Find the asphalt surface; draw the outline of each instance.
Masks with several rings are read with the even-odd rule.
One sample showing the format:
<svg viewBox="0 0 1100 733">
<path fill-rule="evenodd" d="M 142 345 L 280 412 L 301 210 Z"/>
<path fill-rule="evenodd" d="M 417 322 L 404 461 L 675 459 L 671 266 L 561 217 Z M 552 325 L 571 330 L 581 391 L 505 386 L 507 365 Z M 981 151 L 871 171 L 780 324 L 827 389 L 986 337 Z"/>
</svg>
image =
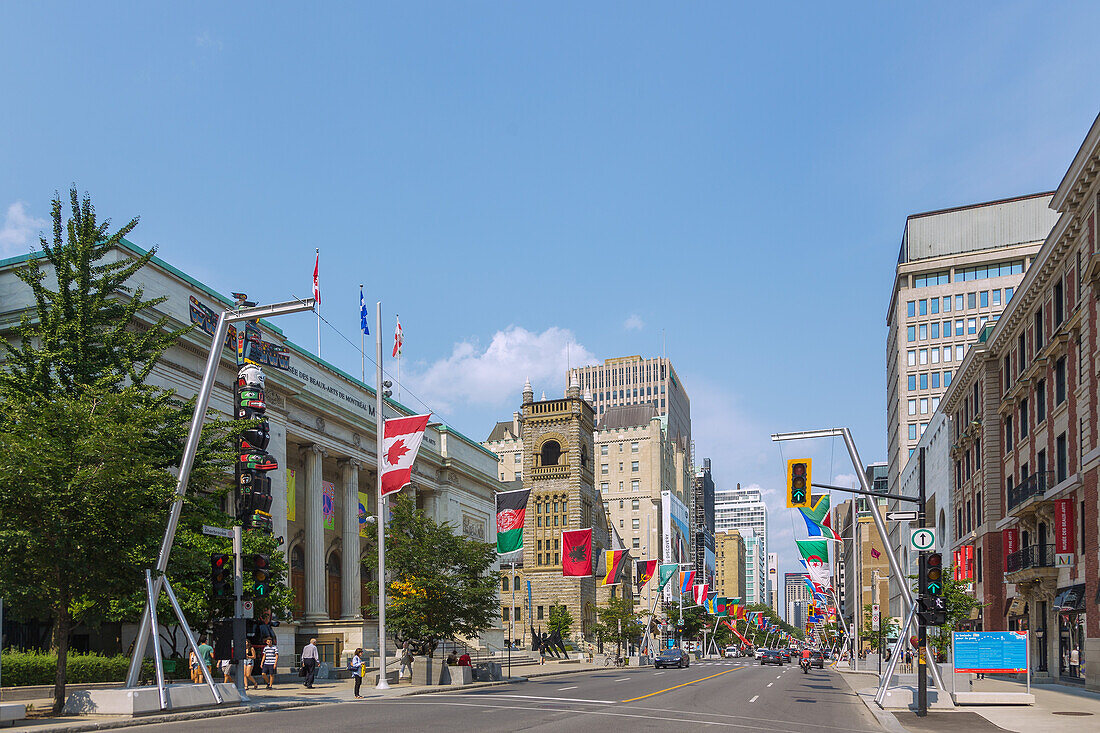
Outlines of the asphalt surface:
<svg viewBox="0 0 1100 733">
<path fill-rule="evenodd" d="M 277 731 L 378 729 L 410 731 L 471 730 L 481 732 L 597 730 L 601 733 L 713 729 L 786 733 L 842 733 L 883 730 L 837 673 L 815 669 L 806 675 L 795 665 L 761 667 L 749 659 L 694 663 L 690 668 L 657 671 L 652 668 L 583 672 L 469 691 L 326 704 L 296 709 L 157 725 L 155 729 L 223 733 L 226 728 Z M 131 731 L 153 730 L 154 726 L 139 726 Z"/>
</svg>

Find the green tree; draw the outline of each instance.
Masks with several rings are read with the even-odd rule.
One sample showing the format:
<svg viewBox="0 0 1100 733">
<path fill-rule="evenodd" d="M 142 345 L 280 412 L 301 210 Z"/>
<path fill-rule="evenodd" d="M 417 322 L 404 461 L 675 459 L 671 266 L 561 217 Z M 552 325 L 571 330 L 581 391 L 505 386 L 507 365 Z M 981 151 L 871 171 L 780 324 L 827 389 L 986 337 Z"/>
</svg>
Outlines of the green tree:
<svg viewBox="0 0 1100 733">
<path fill-rule="evenodd" d="M 897 639 L 900 624 L 897 619 L 886 614 L 881 615 L 880 619 L 881 629 L 880 633 L 872 631 L 872 604 L 865 604 L 863 611 L 863 618 L 864 640 L 872 651 L 878 651 L 878 645 L 880 634 L 884 645 L 888 644 L 891 638 Z"/>
<path fill-rule="evenodd" d="M 634 605 L 631 599 L 617 597 L 609 599 L 607 605 L 597 609 L 598 623 L 593 631 L 606 642 L 612 642 L 616 644 L 617 654 L 621 655 L 623 647 L 631 643 L 637 643 L 641 640 L 644 630 L 642 623 L 643 614 L 634 610 Z"/>
<path fill-rule="evenodd" d="M 567 638 L 571 630 L 574 620 L 566 605 L 552 605 L 550 608 L 547 626 L 548 632 L 552 635 L 555 631 L 561 636 L 563 640 Z"/>
<path fill-rule="evenodd" d="M 448 522 L 438 523 L 416 507 L 408 497 L 398 495 L 392 505 L 391 518 L 386 528 L 387 622 L 399 642 L 410 640 L 420 653 L 431 655 L 440 641 L 458 636 L 473 636 L 490 627 L 497 615 L 499 573 L 491 570 L 496 558 L 495 546 L 456 534 Z M 377 568 L 377 553 L 369 553 L 365 563 Z"/>
<path fill-rule="evenodd" d="M 169 470 L 178 464 L 193 407 L 170 393 L 144 383 L 162 353 L 183 331 L 171 331 L 153 310 L 164 298 L 145 299 L 142 289 L 126 285 L 154 255 L 116 258 L 111 252 L 137 224 L 136 218 L 111 235 L 108 222 L 98 223 L 90 199 L 71 191 L 71 217 L 63 223 L 60 197 L 53 199 L 53 241 L 40 240 L 47 269 L 34 257 L 15 273 L 29 287 L 34 301 L 16 329 L 15 341 L 0 340 L 4 353 L 0 375 L 0 487 L 0 590 L 13 617 L 52 621 L 52 647 L 58 658 L 54 689 L 54 712 L 63 707 L 70 631 L 74 624 L 103 618 L 113 599 L 135 595 L 143 584 L 143 570 L 153 566 L 176 481 Z M 191 477 L 194 487 L 208 486 L 231 466 L 217 459 L 229 453 L 224 425 L 213 424 L 204 429 L 204 442 Z"/>
<path fill-rule="evenodd" d="M 707 615 L 702 607 L 695 605 L 683 608 L 683 627 L 679 626 L 681 614 L 678 602 L 665 604 L 665 611 L 667 619 L 674 629 L 679 629 L 680 639 L 689 640 L 701 639 L 702 629 L 707 626 Z"/>
<path fill-rule="evenodd" d="M 945 655 L 951 646 L 952 633 L 964 622 L 970 620 L 973 610 L 984 606 L 967 592 L 967 584 L 971 581 L 958 581 L 954 579 L 953 567 L 948 567 L 943 570 L 943 595 L 947 611 L 947 623 L 930 631 L 928 636 L 930 644 L 938 654 Z"/>
</svg>

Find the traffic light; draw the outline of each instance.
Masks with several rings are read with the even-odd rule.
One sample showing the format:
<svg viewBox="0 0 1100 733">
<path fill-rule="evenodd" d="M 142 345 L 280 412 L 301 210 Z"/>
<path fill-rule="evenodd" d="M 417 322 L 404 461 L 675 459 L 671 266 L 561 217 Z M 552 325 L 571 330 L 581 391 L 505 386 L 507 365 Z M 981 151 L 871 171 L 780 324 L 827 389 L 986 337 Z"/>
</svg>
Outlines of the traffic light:
<svg viewBox="0 0 1100 733">
<path fill-rule="evenodd" d="M 946 601 L 943 597 L 937 596 L 933 597 L 923 596 L 919 600 L 919 605 L 918 616 L 921 623 L 926 626 L 941 626 L 947 623 L 947 614 Z"/>
<path fill-rule="evenodd" d="M 246 557 L 246 565 L 251 574 L 254 586 L 253 593 L 255 597 L 260 598 L 266 597 L 270 591 L 270 558 L 266 555 L 257 553 Z"/>
<path fill-rule="evenodd" d="M 232 596 L 232 582 L 231 563 L 230 556 L 226 554 L 211 554 L 210 558 L 211 570 L 212 597 L 217 598 L 223 598 Z"/>
<path fill-rule="evenodd" d="M 787 508 L 804 507 L 809 507 L 810 503 L 811 483 L 811 471 L 812 463 L 811 459 L 792 459 L 787 462 Z"/>
<path fill-rule="evenodd" d="M 943 578 L 942 555 L 936 552 L 927 554 L 925 561 L 925 570 L 924 583 L 922 592 L 930 596 L 938 596 L 942 595 L 943 589 Z"/>
</svg>

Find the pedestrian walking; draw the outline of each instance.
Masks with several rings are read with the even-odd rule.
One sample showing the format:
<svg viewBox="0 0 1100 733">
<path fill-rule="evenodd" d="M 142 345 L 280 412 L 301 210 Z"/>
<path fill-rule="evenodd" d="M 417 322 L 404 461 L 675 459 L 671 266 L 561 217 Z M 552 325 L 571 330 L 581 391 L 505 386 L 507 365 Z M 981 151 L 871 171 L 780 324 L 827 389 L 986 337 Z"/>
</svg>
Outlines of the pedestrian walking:
<svg viewBox="0 0 1100 733">
<path fill-rule="evenodd" d="M 311 638 L 309 642 L 304 648 L 301 657 L 301 663 L 304 671 L 305 683 L 305 688 L 312 689 L 319 664 L 319 656 L 315 638 Z"/>
<path fill-rule="evenodd" d="M 202 676 L 199 667 L 198 657 L 194 651 L 189 651 L 189 666 L 190 676 L 193 683 L 198 684 L 202 682 Z"/>
<path fill-rule="evenodd" d="M 354 696 L 357 700 L 361 698 L 360 691 L 363 674 L 363 664 L 361 656 L 362 652 L 362 648 L 356 648 L 351 661 L 351 667 L 354 684 Z"/>
<path fill-rule="evenodd" d="M 213 647 L 208 644 L 208 638 L 206 634 L 201 634 L 198 639 L 199 644 L 198 649 L 200 658 L 200 662 L 212 676 L 213 668 L 213 655 L 214 651 Z"/>
<path fill-rule="evenodd" d="M 254 689 L 258 689 L 258 684 L 252 676 L 256 660 L 256 650 L 251 642 L 246 641 L 245 654 L 243 661 L 243 678 L 247 689 L 250 682 Z"/>
<path fill-rule="evenodd" d="M 413 656 L 410 643 L 407 639 L 403 644 L 400 653 L 400 665 L 399 678 L 404 677 L 406 668 L 407 668 L 410 679 L 412 675 Z"/>
<path fill-rule="evenodd" d="M 232 659 L 225 659 L 223 660 L 219 660 L 219 665 L 223 674 L 223 683 L 228 684 L 233 683 L 232 668 Z"/>
<path fill-rule="evenodd" d="M 262 675 L 266 683 L 266 689 L 273 690 L 273 684 L 276 672 L 279 654 L 278 650 L 273 638 L 267 638 L 262 653 L 261 661 L 262 665 Z"/>
</svg>

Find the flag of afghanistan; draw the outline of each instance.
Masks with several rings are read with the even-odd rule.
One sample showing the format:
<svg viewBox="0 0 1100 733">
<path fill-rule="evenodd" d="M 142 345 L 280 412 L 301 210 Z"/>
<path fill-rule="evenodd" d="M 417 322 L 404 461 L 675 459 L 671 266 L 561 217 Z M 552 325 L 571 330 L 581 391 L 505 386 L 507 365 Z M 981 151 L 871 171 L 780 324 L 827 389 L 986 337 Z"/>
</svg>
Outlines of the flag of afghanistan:
<svg viewBox="0 0 1100 733">
<path fill-rule="evenodd" d="M 521 489 L 513 491 L 498 493 L 496 499 L 497 545 L 498 554 L 508 554 L 523 549 L 523 529 L 525 522 L 525 513 L 531 489 Z"/>
</svg>

